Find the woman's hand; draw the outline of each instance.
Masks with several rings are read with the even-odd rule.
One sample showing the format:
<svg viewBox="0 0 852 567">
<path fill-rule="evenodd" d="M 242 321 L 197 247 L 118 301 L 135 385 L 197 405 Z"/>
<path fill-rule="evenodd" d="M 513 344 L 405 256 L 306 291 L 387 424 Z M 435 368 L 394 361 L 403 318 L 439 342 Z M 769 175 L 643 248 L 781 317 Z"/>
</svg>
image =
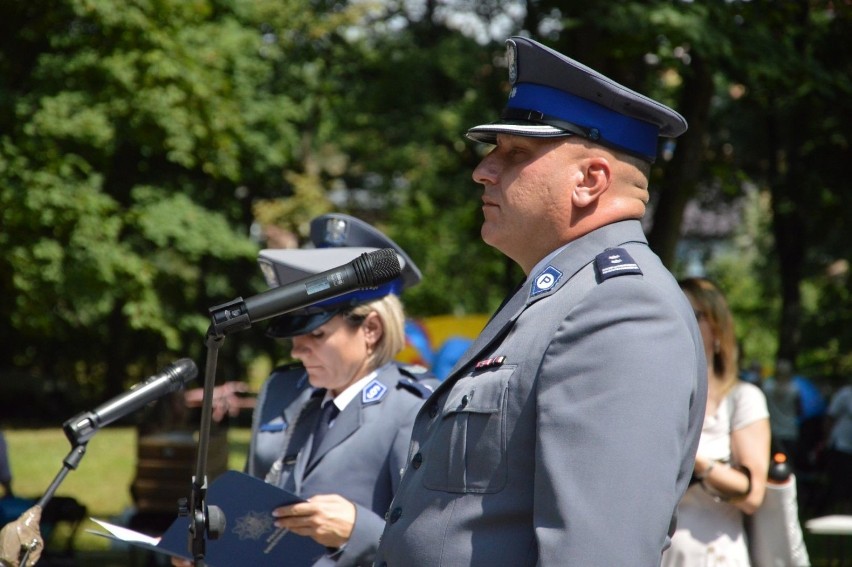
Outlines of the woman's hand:
<svg viewBox="0 0 852 567">
<path fill-rule="evenodd" d="M 273 515 L 276 519 L 275 526 L 279 528 L 285 528 L 299 535 L 310 537 L 325 547 L 338 548 L 344 545 L 350 539 L 353 529 L 356 516 L 356 509 L 353 503 L 336 494 L 329 495 L 316 495 L 310 498 L 305 502 L 277 508 L 273 511 Z"/>
<path fill-rule="evenodd" d="M 752 514 L 760 507 L 765 495 L 770 456 L 770 444 L 771 436 L 769 419 L 765 418 L 732 432 L 731 439 L 732 456 L 740 464 L 748 468 L 750 472 L 750 490 L 744 499 L 735 503 L 745 514 Z"/>
<path fill-rule="evenodd" d="M 707 474 L 709 470 L 715 467 L 716 461 L 712 459 L 707 458 L 700 455 L 696 455 L 695 460 L 694 469 L 694 473 L 697 479 L 703 479 Z"/>
</svg>

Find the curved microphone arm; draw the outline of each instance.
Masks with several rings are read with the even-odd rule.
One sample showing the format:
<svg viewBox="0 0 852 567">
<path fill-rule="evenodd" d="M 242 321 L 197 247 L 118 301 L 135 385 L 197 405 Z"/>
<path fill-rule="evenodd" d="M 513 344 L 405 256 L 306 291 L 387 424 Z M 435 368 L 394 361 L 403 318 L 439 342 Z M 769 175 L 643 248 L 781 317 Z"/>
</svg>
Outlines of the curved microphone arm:
<svg viewBox="0 0 852 567">
<path fill-rule="evenodd" d="M 208 506 L 206 502 L 207 486 L 207 465 L 210 433 L 212 420 L 212 410 L 218 354 L 225 336 L 218 334 L 212 326 L 208 332 L 206 344 L 208 349 L 205 372 L 195 475 L 192 480 L 191 496 L 188 510 L 183 505 L 179 511 L 180 516 L 190 514 L 189 531 L 189 549 L 195 566 L 201 567 L 205 566 L 206 539 L 216 540 L 224 532 L 226 525 L 226 518 L 218 506 Z"/>
</svg>

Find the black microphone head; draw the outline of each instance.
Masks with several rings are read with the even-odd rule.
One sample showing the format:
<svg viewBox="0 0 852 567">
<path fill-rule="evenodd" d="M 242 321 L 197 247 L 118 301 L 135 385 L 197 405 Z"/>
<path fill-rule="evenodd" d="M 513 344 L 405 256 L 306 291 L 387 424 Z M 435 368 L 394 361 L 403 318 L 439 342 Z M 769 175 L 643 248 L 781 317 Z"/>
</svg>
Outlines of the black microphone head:
<svg viewBox="0 0 852 567">
<path fill-rule="evenodd" d="M 400 276 L 401 268 L 397 254 L 392 248 L 386 248 L 363 254 L 353 262 L 353 266 L 358 274 L 360 282 L 367 286 L 375 287 L 389 282 Z"/>
<path fill-rule="evenodd" d="M 171 392 L 180 389 L 186 383 L 196 378 L 198 374 L 198 369 L 196 364 L 189 358 L 181 358 L 166 366 L 161 373 L 170 376 L 170 382 L 172 386 Z"/>
</svg>

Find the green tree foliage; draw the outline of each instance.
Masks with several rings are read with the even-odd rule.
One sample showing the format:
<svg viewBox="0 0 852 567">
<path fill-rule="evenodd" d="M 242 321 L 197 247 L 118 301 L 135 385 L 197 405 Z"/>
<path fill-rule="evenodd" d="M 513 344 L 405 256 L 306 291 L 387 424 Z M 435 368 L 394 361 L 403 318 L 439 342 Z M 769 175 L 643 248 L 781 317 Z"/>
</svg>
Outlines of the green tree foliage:
<svg viewBox="0 0 852 567">
<path fill-rule="evenodd" d="M 840 46 L 846 44 L 852 27 L 852 11 L 848 6 L 825 2 L 779 2 L 758 1 L 732 3 L 727 13 L 728 33 L 736 49 L 733 56 L 719 60 L 720 84 L 705 164 L 707 172 L 715 179 L 723 181 L 729 195 L 737 193 L 743 179 L 749 179 L 770 196 L 772 249 L 767 272 L 754 271 L 763 288 L 763 296 L 780 297 L 776 331 L 778 343 L 776 355 L 796 361 L 812 373 L 837 377 L 852 372 L 852 334 L 849 329 L 848 262 L 848 227 L 841 216 L 852 207 L 852 197 L 844 185 L 850 174 L 848 125 L 852 119 L 852 66 Z"/>
<path fill-rule="evenodd" d="M 237 3 L 162 1 L 119 3 L 94 0 L 69 0 L 61 2 L 5 2 L 3 8 L 0 59 L 0 198 L 2 221 L 0 268 L 2 366 L 27 368 L 33 375 L 58 376 L 98 387 L 107 379 L 107 393 L 116 391 L 178 354 L 199 358 L 207 325 L 206 308 L 254 287 L 256 245 L 248 239 L 251 209 L 243 194 L 281 190 L 281 172 L 299 139 L 292 125 L 282 118 L 282 109 L 294 107 L 286 93 L 271 89 L 281 52 L 264 42 L 254 15 Z"/>
<path fill-rule="evenodd" d="M 837 219 L 838 211 L 850 210 L 850 192 L 843 187 L 850 174 L 849 139 L 842 125 L 850 123 L 851 65 L 840 46 L 848 43 L 852 12 L 847 5 L 830 2 L 779 2 L 771 0 L 688 3 L 649 0 L 632 2 L 572 2 L 568 7 L 545 0 L 531 3 L 540 19 L 557 12 L 564 22 L 564 32 L 551 34 L 565 52 L 604 70 L 628 85 L 672 104 L 688 118 L 689 131 L 678 140 L 671 159 L 652 179 L 651 245 L 670 266 L 675 267 L 685 204 L 692 199 L 726 206 L 743 199 L 745 189 L 757 187 L 768 206 L 758 208 L 765 244 L 756 249 L 753 238 L 747 249 L 733 243 L 734 255 L 725 255 L 709 267 L 715 277 L 731 284 L 732 302 L 745 323 L 741 333 L 755 337 L 753 348 L 769 363 L 777 356 L 790 358 L 814 373 L 835 376 L 851 373 L 848 293 L 848 247 L 843 243 L 849 229 Z M 743 226 L 735 239 L 756 235 Z"/>
<path fill-rule="evenodd" d="M 494 65 L 495 54 L 502 54 L 503 46 L 485 48 L 443 25 L 433 13 L 412 14 L 387 2 L 378 10 L 361 12 L 355 4 L 347 10 L 330 11 L 321 21 L 334 20 L 335 25 L 321 25 L 328 33 L 320 37 L 299 37 L 305 30 L 294 30 L 292 22 L 279 20 L 270 28 L 283 45 L 298 44 L 314 63 L 309 79 L 313 96 L 301 157 L 304 173 L 298 180 L 303 186 L 310 183 L 326 187 L 337 208 L 350 212 L 380 227 L 406 249 L 423 272 L 425 284 L 405 294 L 407 309 L 413 316 L 452 312 L 472 313 L 491 311 L 522 275 L 497 253 L 483 245 L 479 238 L 480 195 L 470 176 L 481 150 L 462 136 L 470 125 L 494 119 L 505 101 L 505 68 Z M 268 201 L 259 204 L 260 213 L 289 225 L 293 220 L 292 207 Z"/>
<path fill-rule="evenodd" d="M 513 33 L 529 34 L 643 92 L 672 104 L 687 116 L 691 129 L 653 169 L 652 245 L 674 266 L 684 204 L 689 198 L 737 200 L 746 186 L 757 186 L 755 218 L 743 227 L 733 250 L 710 267 L 729 288 L 744 325 L 758 326 L 747 347 L 764 353 L 776 335 L 805 361 L 837 373 L 849 368 L 848 224 L 836 221 L 838 211 L 849 210 L 847 126 L 850 122 L 850 63 L 840 46 L 849 35 L 849 13 L 837 3 L 619 1 L 491 0 L 483 2 L 381 2 L 314 0 L 55 0 L 6 0 L 0 6 L 0 371 L 19 369 L 41 384 L 55 378 L 97 397 L 118 391 L 175 357 L 190 356 L 201 363 L 209 307 L 265 288 L 254 260 L 259 247 L 297 243 L 313 216 L 333 209 L 355 214 L 383 229 L 409 252 L 424 274 L 424 282 L 403 297 L 411 315 L 490 312 L 523 275 L 509 260 L 480 242 L 480 191 L 469 175 L 486 149 L 463 138 L 467 127 L 496 119 L 508 93 L 503 40 Z M 221 375 L 239 378 L 270 345 L 255 329 L 228 338 Z M 781 331 L 765 331 L 777 321 Z"/>
</svg>

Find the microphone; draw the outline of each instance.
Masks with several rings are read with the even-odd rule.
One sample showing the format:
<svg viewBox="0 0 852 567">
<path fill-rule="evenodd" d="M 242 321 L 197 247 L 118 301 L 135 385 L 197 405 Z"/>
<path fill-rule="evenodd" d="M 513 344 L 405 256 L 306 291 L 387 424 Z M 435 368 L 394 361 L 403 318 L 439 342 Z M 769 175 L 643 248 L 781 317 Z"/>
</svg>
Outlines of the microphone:
<svg viewBox="0 0 852 567">
<path fill-rule="evenodd" d="M 82 413 L 66 421 L 62 426 L 66 436 L 72 444 L 77 445 L 87 442 L 99 429 L 127 415 L 167 394 L 181 389 L 185 383 L 194 379 L 198 373 L 197 365 L 189 358 L 182 358 L 168 365 L 158 373 L 135 385 L 128 391 L 102 404 L 92 411 Z"/>
<path fill-rule="evenodd" d="M 364 289 L 374 289 L 397 278 L 402 271 L 396 252 L 391 248 L 385 248 L 362 254 L 349 263 L 294 282 L 271 289 L 247 299 L 238 298 L 228 303 L 211 308 L 212 327 L 216 334 L 221 336 L 230 331 L 240 330 L 250 327 L 253 323 L 309 306 L 324 300 L 334 298 L 352 291 Z"/>
</svg>

